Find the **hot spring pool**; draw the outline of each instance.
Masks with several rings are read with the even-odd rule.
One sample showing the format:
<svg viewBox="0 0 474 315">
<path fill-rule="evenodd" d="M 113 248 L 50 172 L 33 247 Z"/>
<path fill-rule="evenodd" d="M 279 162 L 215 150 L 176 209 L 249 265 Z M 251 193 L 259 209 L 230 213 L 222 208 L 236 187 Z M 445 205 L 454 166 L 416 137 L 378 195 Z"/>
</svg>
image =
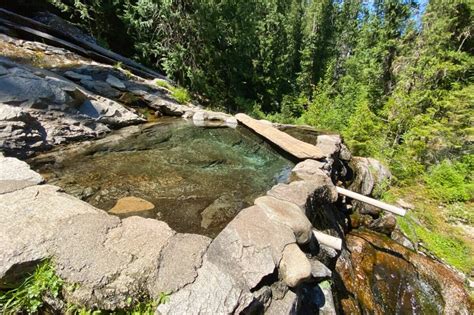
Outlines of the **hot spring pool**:
<svg viewBox="0 0 474 315">
<path fill-rule="evenodd" d="M 99 208 L 109 211 L 119 199 L 132 196 L 143 199 L 153 204 L 154 209 L 141 211 L 128 211 L 117 215 L 124 217 L 134 215 L 163 220 L 178 232 L 197 233 L 214 237 L 242 209 L 252 204 L 254 199 L 263 194 L 277 183 L 287 181 L 290 171 L 294 165 L 280 155 L 261 139 L 243 127 L 232 128 L 198 127 L 183 119 L 163 119 L 159 124 L 144 128 L 118 141 L 99 142 L 78 153 L 68 153 L 55 161 L 37 167 L 49 184 L 53 184 Z"/>
</svg>

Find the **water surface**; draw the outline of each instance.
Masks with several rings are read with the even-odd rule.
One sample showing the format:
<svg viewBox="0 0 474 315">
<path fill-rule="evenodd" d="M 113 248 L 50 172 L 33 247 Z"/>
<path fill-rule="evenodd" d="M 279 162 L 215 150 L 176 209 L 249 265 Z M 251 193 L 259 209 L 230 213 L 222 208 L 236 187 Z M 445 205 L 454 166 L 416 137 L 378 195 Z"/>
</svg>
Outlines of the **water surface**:
<svg viewBox="0 0 474 315">
<path fill-rule="evenodd" d="M 243 127 L 225 128 L 198 127 L 181 119 L 168 119 L 163 123 L 143 129 L 119 141 L 98 144 L 79 154 L 72 154 L 53 164 L 41 167 L 40 172 L 48 179 L 48 183 L 60 186 L 67 192 L 83 199 L 96 207 L 106 210 L 111 209 L 119 198 L 130 196 L 141 198 L 150 202 L 156 207 L 152 210 L 128 213 L 119 216 L 137 215 L 163 220 L 178 232 L 199 233 L 213 237 L 242 209 L 252 204 L 255 198 L 262 195 L 276 183 L 286 181 L 293 164 L 282 157 L 259 138 Z"/>
</svg>

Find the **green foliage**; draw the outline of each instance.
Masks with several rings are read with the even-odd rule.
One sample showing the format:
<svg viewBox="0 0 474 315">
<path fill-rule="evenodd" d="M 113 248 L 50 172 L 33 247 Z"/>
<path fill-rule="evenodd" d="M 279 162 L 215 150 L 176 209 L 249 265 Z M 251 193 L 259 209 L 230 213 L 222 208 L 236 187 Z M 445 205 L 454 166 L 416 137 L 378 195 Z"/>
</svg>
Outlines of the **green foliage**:
<svg viewBox="0 0 474 315">
<path fill-rule="evenodd" d="M 156 85 L 167 89 L 170 90 L 174 89 L 173 88 L 172 86 L 168 81 L 164 80 L 157 79 L 155 83 L 156 83 Z"/>
<path fill-rule="evenodd" d="M 185 88 L 179 87 L 173 87 L 171 91 L 171 97 L 175 99 L 178 103 L 185 104 L 189 102 L 190 102 L 191 98 L 188 92 Z"/>
<path fill-rule="evenodd" d="M 0 309 L 3 313 L 8 314 L 21 313 L 19 312 L 35 313 L 39 311 L 43 305 L 43 299 L 45 295 L 49 295 L 54 298 L 58 296 L 63 284 L 63 280 L 56 275 L 52 264 L 48 259 L 36 267 L 35 271 L 23 281 L 19 287 L 0 294 Z"/>
<path fill-rule="evenodd" d="M 425 180 L 433 197 L 437 198 L 442 201 L 448 202 L 465 201 L 474 198 L 474 183 L 471 181 L 468 182 L 468 166 L 462 163 L 451 163 L 445 160 L 440 164 L 432 168 L 429 173 L 425 176 Z"/>
</svg>

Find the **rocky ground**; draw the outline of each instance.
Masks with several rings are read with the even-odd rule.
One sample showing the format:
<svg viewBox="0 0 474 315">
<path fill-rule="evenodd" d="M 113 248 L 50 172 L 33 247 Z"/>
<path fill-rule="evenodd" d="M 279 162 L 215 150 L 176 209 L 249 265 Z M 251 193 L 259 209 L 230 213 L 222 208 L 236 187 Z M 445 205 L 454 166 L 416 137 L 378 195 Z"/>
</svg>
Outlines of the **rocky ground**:
<svg viewBox="0 0 474 315">
<path fill-rule="evenodd" d="M 270 314 L 323 313 L 427 313 L 470 314 L 473 309 L 461 276 L 446 266 L 420 254 L 398 228 L 395 218 L 376 209 L 338 197 L 334 184 L 344 184 L 354 191 L 370 196 L 390 175 L 389 171 L 373 159 L 352 157 L 338 135 L 317 136 L 318 160 L 308 159 L 294 166 L 290 183 L 277 185 L 236 216 L 215 239 L 195 234 L 176 233 L 165 222 L 137 217 L 120 219 L 63 192 L 57 187 L 45 184 L 43 178 L 15 157 L 25 158 L 67 143 L 102 137 L 114 129 L 143 122 L 160 115 L 172 115 L 192 119 L 198 124 L 208 121 L 234 126 L 237 120 L 230 115 L 208 111 L 192 104 L 180 104 L 173 99 L 171 88 L 157 85 L 155 81 L 136 76 L 121 69 L 94 62 L 66 50 L 1 34 L 6 53 L 0 59 L 0 146 L 5 156 L 0 156 L 0 290 L 12 289 L 41 261 L 51 257 L 57 273 L 67 284 L 51 307 L 57 312 L 64 312 L 68 302 L 91 309 L 115 310 L 146 297 L 155 299 L 163 292 L 170 292 L 169 302 L 158 306 L 157 312 L 163 314 L 191 314 L 266 313 Z M 338 251 L 319 243 L 312 233 L 314 229 L 344 239 L 342 250 Z"/>
</svg>

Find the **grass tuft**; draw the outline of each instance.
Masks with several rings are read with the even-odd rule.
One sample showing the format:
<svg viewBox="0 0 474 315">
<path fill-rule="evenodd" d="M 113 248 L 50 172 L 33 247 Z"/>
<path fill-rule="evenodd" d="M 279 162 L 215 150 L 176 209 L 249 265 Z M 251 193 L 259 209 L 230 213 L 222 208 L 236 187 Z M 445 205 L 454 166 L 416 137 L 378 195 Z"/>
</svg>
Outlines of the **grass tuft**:
<svg viewBox="0 0 474 315">
<path fill-rule="evenodd" d="M 39 311 L 43 305 L 43 297 L 48 294 L 53 297 L 58 297 L 64 281 L 56 275 L 53 266 L 49 260 L 45 260 L 37 266 L 34 272 L 23 281 L 19 287 L 2 293 L 0 293 L 0 313 L 5 314 L 12 314 L 24 312 L 29 313 L 34 313 Z"/>
</svg>

